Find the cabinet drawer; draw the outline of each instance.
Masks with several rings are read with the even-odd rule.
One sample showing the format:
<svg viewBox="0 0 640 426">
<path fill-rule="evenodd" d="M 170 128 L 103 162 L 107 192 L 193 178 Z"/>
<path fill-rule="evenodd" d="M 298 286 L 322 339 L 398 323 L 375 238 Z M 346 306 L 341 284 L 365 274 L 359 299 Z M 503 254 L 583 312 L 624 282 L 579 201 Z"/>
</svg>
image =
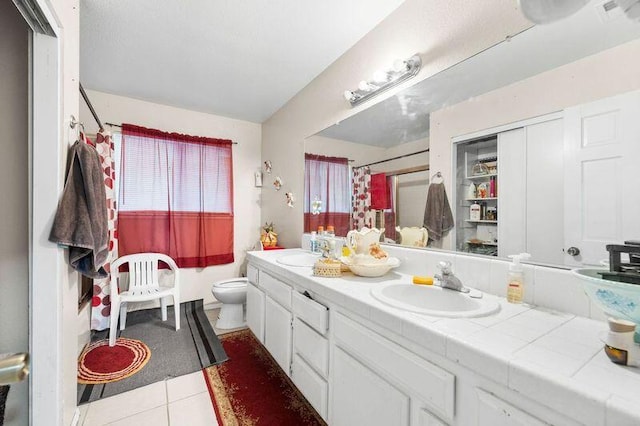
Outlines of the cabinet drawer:
<svg viewBox="0 0 640 426">
<path fill-rule="evenodd" d="M 309 402 L 326 422 L 327 417 L 328 395 L 328 387 L 327 382 L 318 375 L 298 356 L 294 356 L 292 364 L 292 371 L 291 378 L 294 383 Z"/>
<path fill-rule="evenodd" d="M 346 349 L 373 370 L 388 377 L 400 387 L 419 397 L 432 411 L 448 421 L 452 421 L 454 416 L 455 384 L 455 376 L 443 369 L 429 362 L 344 316 L 338 313 L 333 324 L 333 331 L 337 344 Z"/>
<path fill-rule="evenodd" d="M 259 275 L 259 279 L 260 285 L 271 297 L 273 299 L 289 310 L 291 310 L 291 287 L 277 279 L 262 271 Z"/>
<path fill-rule="evenodd" d="M 309 298 L 299 293 L 294 291 L 292 298 L 293 311 L 295 315 L 303 320 L 307 324 L 324 336 L 328 328 L 328 308 Z"/>
<path fill-rule="evenodd" d="M 543 422 L 529 414 L 499 398 L 481 389 L 477 389 L 478 399 L 478 426 L 543 426 L 548 424 Z"/>
<path fill-rule="evenodd" d="M 294 352 L 300 356 L 322 376 L 326 378 L 328 371 L 329 349 L 328 341 L 298 318 L 295 318 L 293 330 Z"/>
<path fill-rule="evenodd" d="M 258 285 L 259 281 L 259 271 L 256 267 L 252 265 L 248 265 L 247 268 L 247 280 L 255 285 Z"/>
</svg>

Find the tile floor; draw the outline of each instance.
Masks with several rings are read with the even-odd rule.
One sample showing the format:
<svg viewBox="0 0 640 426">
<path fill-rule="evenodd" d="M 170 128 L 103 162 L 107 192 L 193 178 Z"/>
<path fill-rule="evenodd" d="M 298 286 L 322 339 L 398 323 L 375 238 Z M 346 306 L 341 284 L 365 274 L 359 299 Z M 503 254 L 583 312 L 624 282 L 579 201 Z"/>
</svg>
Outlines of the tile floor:
<svg viewBox="0 0 640 426">
<path fill-rule="evenodd" d="M 214 426 L 218 424 L 202 371 L 198 371 L 191 374 L 170 379 L 132 390 L 127 392 L 80 406 L 80 417 L 77 426 L 100 426 L 104 425 L 123 426 L 180 426 L 184 425 L 195 426 Z M 219 309 L 205 311 L 213 326 L 216 320 Z M 218 330 L 214 328 L 217 334 L 223 334 L 230 330 Z"/>
</svg>

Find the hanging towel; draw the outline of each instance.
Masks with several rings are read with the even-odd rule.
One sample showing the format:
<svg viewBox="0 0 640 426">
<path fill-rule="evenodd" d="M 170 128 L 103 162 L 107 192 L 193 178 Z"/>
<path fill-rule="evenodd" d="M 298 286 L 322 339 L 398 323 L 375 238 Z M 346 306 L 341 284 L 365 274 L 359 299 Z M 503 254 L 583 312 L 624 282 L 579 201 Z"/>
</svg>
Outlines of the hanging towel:
<svg viewBox="0 0 640 426">
<path fill-rule="evenodd" d="M 424 226 L 428 231 L 429 235 L 429 239 L 436 241 L 440 240 L 445 233 L 454 227 L 454 223 L 452 214 L 443 183 L 432 183 L 429 187 L 424 216 Z"/>
<path fill-rule="evenodd" d="M 71 148 L 69 154 L 69 165 L 63 194 L 58 206 L 49 240 L 69 248 L 69 262 L 72 267 L 84 275 L 93 278 L 104 278 L 108 275 L 103 266 L 107 258 L 108 252 L 108 231 L 106 197 L 104 181 L 104 173 L 101 167 L 99 155 L 94 148 L 87 144 L 77 141 Z"/>
<path fill-rule="evenodd" d="M 379 173 L 371 176 L 371 208 L 375 210 L 383 210 L 389 208 L 389 198 L 388 187 L 385 173 Z"/>
</svg>

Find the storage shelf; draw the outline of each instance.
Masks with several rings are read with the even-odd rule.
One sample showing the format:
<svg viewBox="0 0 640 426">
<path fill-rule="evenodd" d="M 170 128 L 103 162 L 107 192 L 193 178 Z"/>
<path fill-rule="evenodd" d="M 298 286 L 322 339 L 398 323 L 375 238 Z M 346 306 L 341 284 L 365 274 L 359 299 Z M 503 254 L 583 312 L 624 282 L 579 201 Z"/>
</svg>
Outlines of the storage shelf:
<svg viewBox="0 0 640 426">
<path fill-rule="evenodd" d="M 465 222 L 471 223 L 475 223 L 492 224 L 496 224 L 499 222 L 496 220 L 474 220 L 466 219 Z"/>
<path fill-rule="evenodd" d="M 494 246 L 498 247 L 498 243 L 486 241 L 480 242 L 476 242 L 466 241 L 467 244 L 477 245 Z"/>
<path fill-rule="evenodd" d="M 481 175 L 473 176 L 467 176 L 466 179 L 471 180 L 480 179 L 484 179 L 492 177 L 497 177 L 498 175 L 497 173 L 494 173 L 490 174 Z"/>
<path fill-rule="evenodd" d="M 495 197 L 486 197 L 484 198 L 469 198 L 465 200 L 468 201 L 481 201 L 492 200 L 496 200 L 499 198 Z"/>
</svg>

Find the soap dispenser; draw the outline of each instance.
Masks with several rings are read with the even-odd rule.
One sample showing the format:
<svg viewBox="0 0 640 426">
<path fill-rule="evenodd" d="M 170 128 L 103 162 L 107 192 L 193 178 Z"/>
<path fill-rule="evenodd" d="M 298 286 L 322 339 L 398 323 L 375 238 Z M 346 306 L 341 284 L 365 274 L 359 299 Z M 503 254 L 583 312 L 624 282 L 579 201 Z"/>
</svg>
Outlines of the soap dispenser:
<svg viewBox="0 0 640 426">
<path fill-rule="evenodd" d="M 507 256 L 513 260 L 509 267 L 507 290 L 507 301 L 511 303 L 522 303 L 524 292 L 524 277 L 523 268 L 521 262 L 523 260 L 529 259 L 531 255 L 527 253 Z"/>
</svg>

